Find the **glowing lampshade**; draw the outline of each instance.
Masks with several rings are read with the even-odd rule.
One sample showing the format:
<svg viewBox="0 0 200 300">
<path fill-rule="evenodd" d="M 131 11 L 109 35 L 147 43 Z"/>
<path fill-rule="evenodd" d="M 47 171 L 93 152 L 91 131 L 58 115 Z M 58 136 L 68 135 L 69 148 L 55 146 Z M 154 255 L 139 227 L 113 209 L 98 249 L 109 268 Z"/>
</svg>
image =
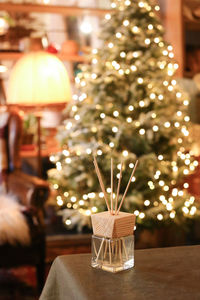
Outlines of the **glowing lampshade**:
<svg viewBox="0 0 200 300">
<path fill-rule="evenodd" d="M 43 106 L 51 104 L 59 104 L 68 102 L 71 98 L 70 81 L 65 67 L 63 63 L 55 56 L 46 52 L 41 51 L 37 52 L 34 52 L 24 55 L 15 65 L 11 72 L 8 84 L 7 100 L 7 104 L 15 104 L 27 106 Z"/>
</svg>

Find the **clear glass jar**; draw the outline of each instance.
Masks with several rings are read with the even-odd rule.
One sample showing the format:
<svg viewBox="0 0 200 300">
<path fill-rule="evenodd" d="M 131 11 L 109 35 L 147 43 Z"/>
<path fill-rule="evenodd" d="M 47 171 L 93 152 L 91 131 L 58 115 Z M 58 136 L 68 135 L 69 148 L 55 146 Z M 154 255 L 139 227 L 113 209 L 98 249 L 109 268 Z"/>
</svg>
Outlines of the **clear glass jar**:
<svg viewBox="0 0 200 300">
<path fill-rule="evenodd" d="M 108 238 L 100 237 L 93 235 L 92 238 L 92 258 L 91 263 L 92 267 L 101 269 L 110 272 L 114 273 L 128 269 L 134 267 L 134 236 L 130 235 L 125 237 L 117 238 Z"/>
</svg>

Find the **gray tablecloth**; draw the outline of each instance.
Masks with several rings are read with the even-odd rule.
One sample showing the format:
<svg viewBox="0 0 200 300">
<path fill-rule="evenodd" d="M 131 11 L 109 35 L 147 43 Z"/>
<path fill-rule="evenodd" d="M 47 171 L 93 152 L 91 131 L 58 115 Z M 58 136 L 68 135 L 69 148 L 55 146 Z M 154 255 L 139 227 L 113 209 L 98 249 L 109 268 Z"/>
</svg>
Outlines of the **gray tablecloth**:
<svg viewBox="0 0 200 300">
<path fill-rule="evenodd" d="M 140 250 L 135 251 L 135 267 L 130 270 L 114 274 L 100 270 L 94 269 L 90 266 L 91 255 L 87 254 L 61 256 L 56 258 L 51 268 L 44 288 L 40 300 L 84 300 L 88 299 L 93 300 L 130 300 L 150 300 L 148 299 L 159 300 L 200 300 L 200 246 L 189 246 L 187 247 L 180 247 L 156 249 Z"/>
</svg>

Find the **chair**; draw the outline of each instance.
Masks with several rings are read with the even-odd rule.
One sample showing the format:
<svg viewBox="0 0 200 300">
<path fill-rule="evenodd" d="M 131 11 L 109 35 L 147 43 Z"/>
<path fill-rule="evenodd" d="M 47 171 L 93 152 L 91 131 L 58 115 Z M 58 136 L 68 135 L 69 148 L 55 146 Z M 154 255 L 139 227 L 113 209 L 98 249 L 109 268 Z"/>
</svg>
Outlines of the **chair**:
<svg viewBox="0 0 200 300">
<path fill-rule="evenodd" d="M 49 185 L 43 180 L 38 178 L 24 173 L 21 169 L 20 152 L 20 148 L 22 132 L 22 122 L 19 111 L 11 109 L 0 107 L 0 124 L 3 119 L 5 122 L 4 126 L 0 128 L 0 138 L 4 140 L 0 147 L 0 162 L 3 161 L 3 166 L 0 167 L 0 188 L 4 185 L 7 192 L 15 195 L 25 208 L 24 214 L 25 214 L 30 230 L 31 240 L 31 244 L 27 246 L 18 245 L 14 246 L 9 244 L 0 245 L 0 268 L 7 268 L 25 265 L 32 265 L 36 267 L 38 291 L 41 291 L 44 283 L 45 273 L 45 242 L 44 219 L 44 204 L 49 194 Z"/>
</svg>

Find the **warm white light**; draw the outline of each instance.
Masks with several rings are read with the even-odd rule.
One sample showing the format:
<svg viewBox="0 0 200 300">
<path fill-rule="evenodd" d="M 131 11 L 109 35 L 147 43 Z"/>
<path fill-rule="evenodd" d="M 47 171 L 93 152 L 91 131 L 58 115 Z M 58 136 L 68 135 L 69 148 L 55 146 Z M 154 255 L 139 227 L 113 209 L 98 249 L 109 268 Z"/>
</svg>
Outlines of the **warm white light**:
<svg viewBox="0 0 200 300">
<path fill-rule="evenodd" d="M 179 122 L 175 122 L 174 125 L 174 126 L 178 128 L 180 125 L 180 123 Z"/>
<path fill-rule="evenodd" d="M 160 186 L 164 186 L 164 184 L 165 184 L 163 180 L 160 180 L 159 183 Z"/>
<path fill-rule="evenodd" d="M 123 50 L 120 54 L 121 57 L 124 58 L 126 57 L 126 54 Z"/>
<path fill-rule="evenodd" d="M 118 129 L 115 125 L 113 128 L 112 126 L 112 131 L 115 133 L 119 132 L 118 131 Z"/>
<path fill-rule="evenodd" d="M 80 117 L 77 113 L 74 117 L 74 118 L 76 121 L 80 120 Z"/>
<path fill-rule="evenodd" d="M 189 212 L 189 209 L 188 208 L 184 206 L 182 209 L 182 211 L 186 214 L 190 213 Z"/>
<path fill-rule="evenodd" d="M 109 44 L 108 42 L 108 47 L 111 48 L 113 48 L 114 45 L 111 41 Z"/>
<path fill-rule="evenodd" d="M 92 153 L 92 151 L 89 147 L 88 149 L 87 147 L 86 152 L 88 155 Z"/>
<path fill-rule="evenodd" d="M 132 31 L 134 33 L 138 33 L 139 31 L 139 30 L 138 26 L 133 26 Z"/>
<path fill-rule="evenodd" d="M 145 103 L 142 99 L 140 102 L 139 100 L 139 105 L 140 107 L 144 107 L 145 105 Z"/>
<path fill-rule="evenodd" d="M 153 25 L 151 24 L 149 24 L 148 27 L 149 30 L 153 30 Z"/>
<path fill-rule="evenodd" d="M 111 7 L 114 8 L 116 8 L 116 4 L 113 2 L 112 4 L 111 2 Z"/>
<path fill-rule="evenodd" d="M 157 217 L 157 218 L 159 221 L 163 220 L 163 215 L 162 214 L 158 214 Z"/>
<path fill-rule="evenodd" d="M 150 201 L 149 200 L 145 200 L 144 203 L 145 206 L 149 206 L 150 205 Z"/>
<path fill-rule="evenodd" d="M 119 32 L 117 32 L 116 35 L 117 38 L 121 38 L 122 36 L 123 35 Z"/>
<path fill-rule="evenodd" d="M 127 123 L 131 123 L 132 122 L 132 118 L 130 117 L 129 117 L 126 119 Z"/>
<path fill-rule="evenodd" d="M 123 23 L 124 26 L 128 26 L 129 25 L 129 21 L 128 20 L 124 20 Z"/>
<path fill-rule="evenodd" d="M 138 78 L 137 80 L 139 84 L 142 84 L 144 80 L 142 79 L 144 78 Z"/>
<path fill-rule="evenodd" d="M 105 17 L 106 20 L 110 20 L 111 19 L 111 15 L 110 14 L 106 14 Z"/>
<path fill-rule="evenodd" d="M 83 21 L 81 25 L 80 24 L 80 29 L 82 33 L 86 34 L 90 34 L 91 33 L 93 29 L 91 23 L 90 23 L 87 21 Z"/>
<path fill-rule="evenodd" d="M 123 156 L 126 157 L 127 157 L 129 153 L 128 152 L 127 150 L 124 150 L 122 153 Z"/>
<path fill-rule="evenodd" d="M 165 122 L 164 125 L 167 129 L 168 128 L 170 127 L 170 122 Z"/>
<path fill-rule="evenodd" d="M 141 128 L 139 131 L 139 133 L 140 135 L 144 135 L 145 133 L 145 129 Z"/>
<path fill-rule="evenodd" d="M 114 111 L 113 114 L 116 118 L 117 117 L 119 116 L 119 112 L 118 111 Z"/>
<path fill-rule="evenodd" d="M 151 43 L 150 39 L 148 38 L 145 39 L 145 44 L 148 45 Z"/>
<path fill-rule="evenodd" d="M 185 116 L 184 119 L 187 123 L 188 122 L 190 121 L 190 117 L 189 116 Z"/>
<path fill-rule="evenodd" d="M 135 210 L 134 213 L 135 216 L 139 216 L 139 211 L 137 210 Z"/>
<path fill-rule="evenodd" d="M 159 155 L 158 158 L 158 160 L 163 160 L 163 155 Z"/>
<path fill-rule="evenodd" d="M 176 95 L 177 98 L 181 98 L 182 95 L 181 92 L 177 92 Z"/>
<path fill-rule="evenodd" d="M 157 43 L 161 42 L 160 41 L 160 39 L 161 38 L 158 37 L 154 38 L 154 42 Z"/>
<path fill-rule="evenodd" d="M 155 119 L 157 115 L 155 114 L 157 113 L 152 113 L 151 117 L 154 119 Z"/>
<path fill-rule="evenodd" d="M 170 212 L 170 218 L 173 218 L 171 219 L 175 218 L 175 212 L 173 211 L 174 212 Z"/>
<path fill-rule="evenodd" d="M 98 60 L 95 58 L 93 58 L 92 61 L 93 64 L 97 64 Z"/>
<path fill-rule="evenodd" d="M 143 219 L 145 216 L 146 215 L 142 212 L 139 214 L 139 218 Z"/>
<path fill-rule="evenodd" d="M 72 203 L 76 202 L 76 197 L 74 196 L 72 196 L 70 200 L 72 201 L 70 202 L 74 202 Z"/>
<path fill-rule="evenodd" d="M 67 226 L 71 225 L 71 220 L 69 219 L 68 218 L 65 222 L 65 223 Z"/>
<path fill-rule="evenodd" d="M 134 73 L 137 69 L 138 68 L 134 65 L 133 66 L 132 64 L 131 69 Z"/>
<path fill-rule="evenodd" d="M 177 116 L 180 116 L 178 117 L 182 116 L 182 112 L 181 111 L 177 111 Z"/>
<path fill-rule="evenodd" d="M 0 73 L 3 73 L 7 71 L 8 69 L 6 66 L 2 65 L 0 65 Z"/>
<path fill-rule="evenodd" d="M 152 100 L 156 98 L 156 97 L 155 93 L 151 93 L 150 95 L 150 99 L 152 99 Z"/>
<path fill-rule="evenodd" d="M 187 106 L 189 105 L 189 101 L 188 100 L 184 100 L 183 103 L 186 107 Z"/>
<path fill-rule="evenodd" d="M 92 212 L 96 213 L 94 212 L 97 212 L 97 207 L 93 206 L 95 207 L 92 207 L 92 210 L 91 208 Z"/>
<path fill-rule="evenodd" d="M 174 48 L 170 45 L 167 47 L 169 51 L 172 51 L 173 49 Z"/>
<path fill-rule="evenodd" d="M 97 152 L 97 155 L 100 155 L 98 156 L 102 155 L 102 150 L 99 149 Z"/>
<path fill-rule="evenodd" d="M 159 130 L 158 126 L 156 125 L 153 126 L 153 131 L 156 132 Z"/>
<path fill-rule="evenodd" d="M 135 108 L 131 105 L 128 107 L 129 111 L 133 111 L 134 109 Z"/>
<path fill-rule="evenodd" d="M 140 1 L 138 4 L 139 7 L 142 8 L 144 7 L 144 2 Z"/>
<path fill-rule="evenodd" d="M 110 142 L 109 145 L 112 149 L 114 147 L 114 143 L 112 142 Z"/>
<path fill-rule="evenodd" d="M 100 118 L 104 119 L 105 117 L 105 113 L 101 113 L 100 116 Z"/>
<path fill-rule="evenodd" d="M 134 164 L 132 163 L 130 163 L 129 166 L 130 168 L 134 168 Z"/>
<path fill-rule="evenodd" d="M 75 112 L 77 111 L 77 106 L 75 105 L 72 106 L 72 111 Z"/>
</svg>

